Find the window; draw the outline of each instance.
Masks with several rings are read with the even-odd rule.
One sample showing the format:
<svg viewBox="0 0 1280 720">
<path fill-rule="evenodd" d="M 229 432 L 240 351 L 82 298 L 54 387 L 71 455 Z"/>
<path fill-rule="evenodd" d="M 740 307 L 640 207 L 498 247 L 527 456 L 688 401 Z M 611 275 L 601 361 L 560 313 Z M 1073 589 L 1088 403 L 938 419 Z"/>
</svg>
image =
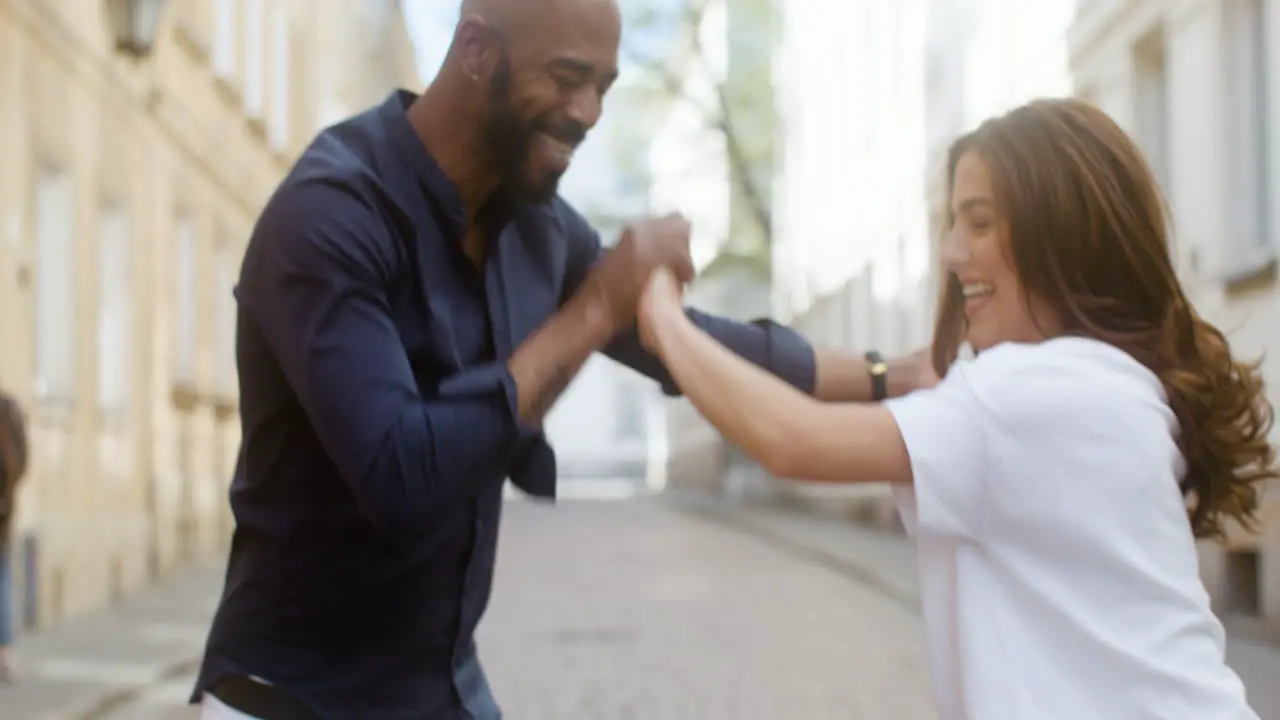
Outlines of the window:
<svg viewBox="0 0 1280 720">
<path fill-rule="evenodd" d="M 315 129 L 316 113 L 309 110 L 315 107 L 317 96 L 315 92 L 315 63 L 310 59 L 308 37 L 307 33 L 290 31 L 290 60 L 287 65 L 290 94 L 288 101 L 289 115 L 288 135 L 294 138 L 310 136 Z M 304 107 L 310 111 L 303 112 Z"/>
<path fill-rule="evenodd" d="M 175 256 L 175 284 L 173 368 L 175 385 L 188 387 L 193 386 L 196 380 L 198 309 L 196 252 L 197 237 L 194 223 L 189 215 L 182 214 L 177 221 L 177 246 Z"/>
<path fill-rule="evenodd" d="M 1268 70 L 1266 60 L 1266 19 L 1263 0 L 1228 0 L 1224 3 L 1225 55 L 1224 59 L 1228 154 L 1227 159 L 1229 214 L 1235 224 L 1230 235 L 1238 240 L 1233 259 L 1226 267 L 1231 275 L 1247 274 L 1272 259 L 1268 199 L 1270 182 L 1267 104 Z"/>
<path fill-rule="evenodd" d="M 237 29 L 239 24 L 238 13 L 238 0 L 214 0 L 215 22 L 215 31 L 212 61 L 215 72 L 221 79 L 230 80 L 234 78 L 237 68 L 237 56 L 238 46 Z"/>
<path fill-rule="evenodd" d="M 251 119 L 260 119 L 264 111 L 264 47 L 263 18 L 264 12 L 262 0 L 245 0 L 244 13 L 244 29 L 245 39 L 244 46 L 243 109 Z"/>
<path fill-rule="evenodd" d="M 36 392 L 42 399 L 71 400 L 75 389 L 75 276 L 73 219 L 74 215 L 72 182 L 69 176 L 57 169 L 45 168 L 40 171 L 36 189 L 36 307 L 35 311 L 36 355 Z"/>
<path fill-rule="evenodd" d="M 269 136 L 272 146 L 277 150 L 285 149 L 288 143 L 291 95 L 290 83 L 291 31 L 287 6 L 283 3 L 277 3 L 273 8 L 272 41 L 272 86 L 271 93 L 272 101 L 271 120 Z"/>
<path fill-rule="evenodd" d="M 325 128 L 344 119 L 350 115 L 349 109 L 343 99 L 342 94 L 345 85 L 344 78 L 336 57 L 333 53 L 324 53 L 319 60 L 317 70 L 318 76 L 314 86 L 322 93 L 316 106 L 316 124 L 318 128 Z"/>
<path fill-rule="evenodd" d="M 222 237 L 217 248 L 215 262 L 215 274 L 214 303 L 217 319 L 217 391 L 219 395 L 230 398 L 236 394 L 237 372 L 235 350 L 236 316 L 237 308 L 233 292 L 236 281 L 236 264 L 232 244 Z"/>
<path fill-rule="evenodd" d="M 104 412 L 118 414 L 127 411 L 130 403 L 131 381 L 131 347 L 132 339 L 131 276 L 130 267 L 131 257 L 127 216 L 121 207 L 112 205 L 104 208 L 101 218 L 100 236 L 98 324 L 98 390 L 99 408 Z"/>
<path fill-rule="evenodd" d="M 1163 24 L 1149 33 L 1133 47 L 1133 57 L 1135 76 L 1135 109 L 1136 139 L 1143 150 L 1159 184 L 1166 193 L 1170 190 L 1168 164 L 1169 149 L 1168 70 L 1164 28 Z"/>
</svg>

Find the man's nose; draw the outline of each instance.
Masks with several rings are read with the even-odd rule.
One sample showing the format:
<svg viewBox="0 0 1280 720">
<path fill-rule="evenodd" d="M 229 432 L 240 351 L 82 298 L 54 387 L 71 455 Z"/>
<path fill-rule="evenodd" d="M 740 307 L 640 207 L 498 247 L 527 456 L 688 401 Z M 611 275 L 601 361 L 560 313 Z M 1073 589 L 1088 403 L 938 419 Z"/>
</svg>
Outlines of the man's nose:
<svg viewBox="0 0 1280 720">
<path fill-rule="evenodd" d="M 568 117 L 585 129 L 589 130 L 597 123 L 602 112 L 602 98 L 598 90 L 592 86 L 584 86 L 574 93 L 567 109 Z"/>
</svg>

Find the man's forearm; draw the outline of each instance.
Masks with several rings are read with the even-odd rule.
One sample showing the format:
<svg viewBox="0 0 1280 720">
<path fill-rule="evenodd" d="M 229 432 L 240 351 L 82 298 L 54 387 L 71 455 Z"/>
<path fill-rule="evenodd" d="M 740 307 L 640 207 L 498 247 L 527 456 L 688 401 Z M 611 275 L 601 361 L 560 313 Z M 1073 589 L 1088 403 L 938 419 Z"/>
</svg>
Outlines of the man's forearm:
<svg viewBox="0 0 1280 720">
<path fill-rule="evenodd" d="M 516 349 L 507 364 L 517 387 L 518 417 L 521 423 L 539 427 L 548 412 L 576 376 L 589 357 L 611 339 L 615 331 L 607 308 L 589 296 L 581 294 L 573 298 Z"/>
<path fill-rule="evenodd" d="M 821 400 L 829 402 L 874 402 L 874 389 L 870 365 L 863 355 L 847 351 L 830 349 L 815 349 L 815 364 L 816 378 L 814 396 Z M 908 357 L 887 360 L 886 387 L 888 397 L 897 397 L 912 391 L 918 382 L 916 365 Z"/>
<path fill-rule="evenodd" d="M 813 394 L 815 390 L 815 353 L 809 343 L 792 329 L 769 321 L 742 322 L 701 312 L 695 309 L 687 309 L 686 314 L 691 322 L 737 355 L 781 378 L 797 389 L 807 394 Z M 637 332 L 625 332 L 618 335 L 604 350 L 609 357 L 659 382 L 667 394 L 679 394 L 680 390 L 661 360 L 644 348 Z"/>
</svg>

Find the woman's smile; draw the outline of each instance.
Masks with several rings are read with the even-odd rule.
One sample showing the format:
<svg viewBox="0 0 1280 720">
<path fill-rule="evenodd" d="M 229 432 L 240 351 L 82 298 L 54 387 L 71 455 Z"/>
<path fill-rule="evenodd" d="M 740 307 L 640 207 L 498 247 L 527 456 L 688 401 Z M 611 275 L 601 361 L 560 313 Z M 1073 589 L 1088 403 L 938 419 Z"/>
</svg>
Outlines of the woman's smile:
<svg viewBox="0 0 1280 720">
<path fill-rule="evenodd" d="M 971 320 L 985 305 L 994 292 L 994 287 L 991 283 L 979 282 L 965 282 L 961 283 L 965 302 L 964 308 L 966 316 Z"/>
</svg>

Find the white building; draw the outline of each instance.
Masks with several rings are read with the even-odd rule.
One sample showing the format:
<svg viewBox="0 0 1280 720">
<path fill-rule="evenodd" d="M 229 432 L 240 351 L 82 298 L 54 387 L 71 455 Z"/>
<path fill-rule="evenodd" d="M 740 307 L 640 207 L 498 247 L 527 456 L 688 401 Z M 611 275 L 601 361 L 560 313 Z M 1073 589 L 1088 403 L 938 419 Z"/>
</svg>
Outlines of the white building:
<svg viewBox="0 0 1280 720">
<path fill-rule="evenodd" d="M 778 58 L 784 133 L 776 199 L 775 308 L 816 343 L 859 350 L 875 348 L 889 355 L 925 346 L 931 335 L 938 274 L 936 248 L 942 223 L 945 152 L 952 141 L 984 120 L 1037 96 L 1069 94 L 1071 87 L 1065 40 L 1074 0 L 938 0 L 851 0 L 829 7 L 797 2 L 785 4 L 785 38 Z M 841 497 L 885 499 L 884 491 L 842 490 Z"/>
<path fill-rule="evenodd" d="M 797 1 L 782 5 L 784 31 L 776 62 L 781 134 L 774 188 L 773 303 L 778 319 L 789 322 L 817 345 L 895 354 L 923 344 L 929 335 L 932 302 L 927 204 L 921 182 L 925 172 L 925 53 L 928 25 L 928 0 L 847 0 L 831 5 Z M 849 506 L 880 508 L 891 506 L 887 487 L 833 487 L 781 481 L 776 489 L 796 499 L 845 512 Z"/>
<path fill-rule="evenodd" d="M 927 0 L 902 0 L 892 3 L 869 0 L 852 0 L 827 7 L 811 3 L 784 3 L 784 35 L 779 54 L 777 74 L 783 134 L 775 196 L 774 305 L 781 316 L 793 320 L 816 339 L 842 346 L 879 347 L 891 353 L 923 340 L 924 315 L 919 312 L 920 284 L 926 279 L 928 246 L 925 203 L 919 184 L 924 171 L 924 53 L 927 25 Z"/>
<path fill-rule="evenodd" d="M 929 31 L 926 54 L 926 191 L 933 218 L 930 235 L 937 239 L 945 203 L 945 167 L 947 150 L 956 137 L 977 127 L 980 123 L 1035 98 L 1070 95 L 1072 90 L 1066 33 L 1074 16 L 1076 0 L 1039 0 L 1034 4 L 1021 0 L 930 0 Z"/>
<path fill-rule="evenodd" d="M 1280 3 L 1273 0 L 1082 0 L 1070 34 L 1071 62 L 1079 94 L 1097 103 L 1138 138 L 1162 182 L 1174 217 L 1177 259 L 1202 312 L 1229 333 L 1235 351 L 1243 356 L 1257 356 L 1280 343 L 1280 300 L 1276 280 L 1276 255 L 1280 242 L 1280 38 Z M 1226 548 L 1206 545 L 1202 554 L 1202 572 L 1220 610 L 1228 616 L 1264 618 L 1274 627 L 1280 627 L 1280 488 L 1272 488 L 1264 499 L 1262 535 L 1235 533 Z M 1280 365 L 1273 360 L 1264 366 L 1273 402 L 1280 401 Z"/>
</svg>

